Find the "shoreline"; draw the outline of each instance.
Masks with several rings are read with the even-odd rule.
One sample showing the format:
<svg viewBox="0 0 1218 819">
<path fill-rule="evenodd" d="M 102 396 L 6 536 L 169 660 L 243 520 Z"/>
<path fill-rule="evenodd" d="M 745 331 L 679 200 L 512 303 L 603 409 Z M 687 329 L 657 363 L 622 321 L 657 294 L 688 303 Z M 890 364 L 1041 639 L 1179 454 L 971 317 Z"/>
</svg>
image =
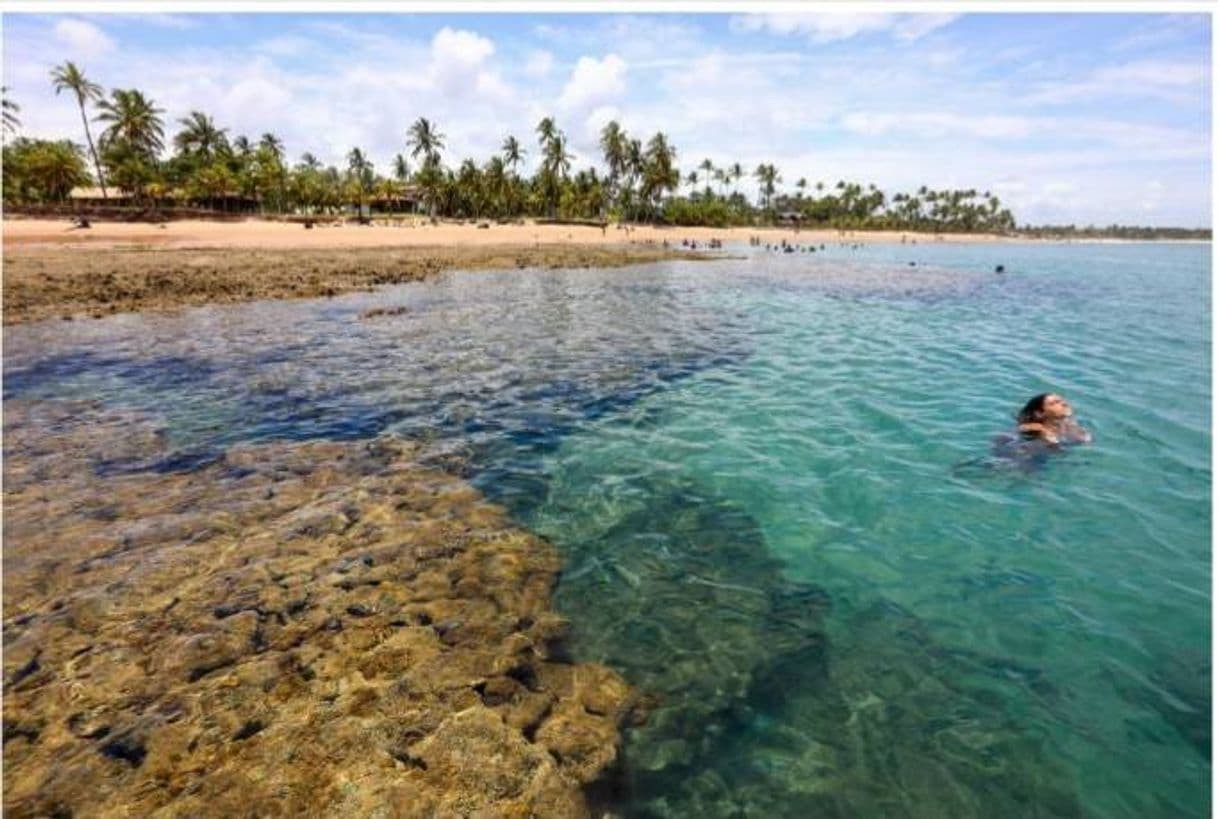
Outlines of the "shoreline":
<svg viewBox="0 0 1218 819">
<path fill-rule="evenodd" d="M 219 220 L 183 219 L 157 223 L 94 220 L 88 229 L 74 228 L 69 218 L 24 217 L 5 216 L 1 229 L 5 254 L 68 247 L 139 247 L 145 249 L 302 249 L 505 246 L 573 245 L 584 246 L 671 244 L 679 247 L 682 239 L 747 244 L 752 236 L 764 243 L 818 243 L 843 242 L 866 244 L 906 243 L 981 244 L 1044 244 L 1211 243 L 1206 239 L 1135 239 L 1108 237 L 1050 237 L 980 233 L 941 233 L 900 230 L 845 230 L 818 228 L 740 227 L 729 228 L 610 224 L 603 228 L 590 224 L 539 224 L 531 221 L 507 224 L 445 221 L 432 225 L 424 217 L 376 217 L 371 225 L 359 225 L 337 218 L 318 218 L 311 230 L 298 221 L 255 218 Z"/>
<path fill-rule="evenodd" d="M 646 245 L 513 245 L 323 248 L 276 248 L 251 251 L 240 247 L 192 248 L 90 247 L 60 247 L 12 252 L 6 247 L 4 258 L 4 326 L 48 319 L 98 318 L 125 312 L 168 311 L 213 304 L 275 299 L 318 298 L 421 280 L 452 269 L 485 270 L 539 267 L 550 268 L 615 267 L 673 259 L 706 259 L 710 256 Z"/>
<path fill-rule="evenodd" d="M 622 225 L 536 224 L 501 224 L 482 222 L 488 227 L 450 222 L 433 225 L 418 216 L 399 219 L 377 218 L 368 226 L 319 219 L 314 229 L 305 229 L 301 223 L 249 219 L 242 221 L 185 220 L 154 223 L 95 221 L 89 229 L 73 229 L 70 219 L 7 218 L 2 222 L 5 255 L 20 250 L 56 247 L 107 247 L 132 245 L 150 248 L 198 249 L 239 248 L 262 249 L 383 248 L 428 246 L 551 245 L 595 246 L 629 244 L 679 244 L 683 238 L 705 243 L 714 238 L 744 244 L 754 235 L 763 242 L 823 243 L 848 241 L 854 243 L 899 243 L 903 237 L 917 243 L 1019 243 L 1044 241 L 993 234 L 938 234 L 907 231 L 841 231 L 834 229 L 672 227 L 647 225 Z"/>
<path fill-rule="evenodd" d="M 900 244 L 1042 244 L 1065 243 L 1121 244 L 1144 241 L 1119 239 L 1060 240 L 980 234 L 922 234 L 898 231 L 858 231 L 606 225 L 429 223 L 417 218 L 393 224 L 381 218 L 370 226 L 325 221 L 308 230 L 300 223 L 249 219 L 242 221 L 185 220 L 161 223 L 97 222 L 87 229 L 74 228 L 68 219 L 10 218 L 3 220 L 4 325 L 51 319 L 98 318 L 117 313 L 174 310 L 208 304 L 274 299 L 317 298 L 419 280 L 452 269 L 486 270 L 537 267 L 616 267 L 667 260 L 723 258 L 720 252 L 708 252 L 714 239 L 728 249 L 755 240 L 763 244 L 829 245 Z M 1194 244 L 1204 240 L 1154 240 Z"/>
</svg>

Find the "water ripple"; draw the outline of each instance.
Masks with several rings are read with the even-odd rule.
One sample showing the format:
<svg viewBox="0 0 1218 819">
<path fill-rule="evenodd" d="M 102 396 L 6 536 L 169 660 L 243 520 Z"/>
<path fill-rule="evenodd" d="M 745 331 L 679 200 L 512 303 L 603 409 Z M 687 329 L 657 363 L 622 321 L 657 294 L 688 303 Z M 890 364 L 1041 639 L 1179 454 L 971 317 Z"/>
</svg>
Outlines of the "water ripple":
<svg viewBox="0 0 1218 819">
<path fill-rule="evenodd" d="M 361 437 L 388 430 L 427 441 L 432 457 L 463 472 L 563 549 L 567 562 L 557 597 L 573 624 L 572 652 L 611 663 L 658 698 L 652 720 L 632 737 L 610 809 L 641 816 L 1205 816 L 1208 794 L 1209 626 L 1210 507 L 1209 257 L 1197 247 L 941 246 L 924 243 L 695 264 L 674 263 L 627 270 L 465 274 L 326 301 L 258 304 L 5 329 L 5 399 L 91 399 L 159 417 L 172 452 L 162 460 L 103 464 L 102 470 L 193 470 L 233 441 Z M 1029 394 L 1065 391 L 1096 435 L 1094 446 L 1023 460 L 994 455 L 990 443 Z M 361 319 L 371 307 L 405 307 L 398 315 Z"/>
</svg>

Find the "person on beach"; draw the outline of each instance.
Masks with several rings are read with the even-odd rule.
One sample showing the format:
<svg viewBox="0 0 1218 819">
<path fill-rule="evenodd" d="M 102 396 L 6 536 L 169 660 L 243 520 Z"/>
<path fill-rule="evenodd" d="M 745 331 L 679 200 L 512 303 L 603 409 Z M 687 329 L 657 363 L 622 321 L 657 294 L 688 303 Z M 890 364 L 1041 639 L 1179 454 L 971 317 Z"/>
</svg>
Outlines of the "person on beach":
<svg viewBox="0 0 1218 819">
<path fill-rule="evenodd" d="M 1040 440 L 1050 445 L 1090 443 L 1092 439 L 1091 433 L 1073 419 L 1074 410 L 1066 399 L 1056 393 L 1043 393 L 1028 400 L 1017 416 L 1019 434 L 1026 439 Z"/>
</svg>

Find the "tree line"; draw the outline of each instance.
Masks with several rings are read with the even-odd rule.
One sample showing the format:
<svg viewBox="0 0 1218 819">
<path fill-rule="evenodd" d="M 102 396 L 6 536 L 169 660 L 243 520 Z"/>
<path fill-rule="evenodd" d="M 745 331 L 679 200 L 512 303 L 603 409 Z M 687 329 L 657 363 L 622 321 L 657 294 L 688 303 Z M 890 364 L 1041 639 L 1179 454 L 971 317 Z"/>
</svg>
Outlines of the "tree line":
<svg viewBox="0 0 1218 819">
<path fill-rule="evenodd" d="M 799 179 L 786 190 L 780 170 L 769 162 L 748 171 L 738 162 L 720 168 L 706 158 L 683 174 L 677 164 L 677 149 L 662 131 L 645 139 L 628 134 L 616 120 L 605 125 L 598 141 L 604 166 L 573 169 L 567 136 L 549 116 L 535 126 L 535 148 L 526 147 L 515 135 L 505 135 L 498 151 L 483 162 L 467 157 L 455 165 L 445 163 L 445 136 L 435 122 L 420 116 L 404 133 L 403 149 L 381 174 L 360 147 L 352 147 L 343 166 L 325 165 L 308 151 L 290 163 L 283 141 L 270 131 L 255 139 L 230 133 L 198 109 L 170 124 L 175 130 L 167 145 L 165 111 L 138 89 L 103 89 L 70 60 L 52 70 L 49 83 L 57 95 L 66 93 L 79 110 L 84 141 L 18 138 L 20 109 L 3 89 L 3 177 L 5 203 L 64 203 L 75 187 L 96 185 L 105 199 L 117 192 L 145 207 L 172 201 L 216 210 L 234 207 L 272 214 L 338 213 L 368 206 L 391 212 L 415 207 L 436 218 L 610 220 L 727 227 L 781 223 L 853 229 L 881 228 L 932 231 L 1014 231 L 1016 219 L 994 194 L 972 190 L 919 190 L 889 196 L 874 185 L 841 180 L 831 185 Z M 519 171 L 531 149 L 540 160 L 531 176 Z M 756 182 L 756 198 L 749 198 L 739 187 L 746 177 Z"/>
</svg>

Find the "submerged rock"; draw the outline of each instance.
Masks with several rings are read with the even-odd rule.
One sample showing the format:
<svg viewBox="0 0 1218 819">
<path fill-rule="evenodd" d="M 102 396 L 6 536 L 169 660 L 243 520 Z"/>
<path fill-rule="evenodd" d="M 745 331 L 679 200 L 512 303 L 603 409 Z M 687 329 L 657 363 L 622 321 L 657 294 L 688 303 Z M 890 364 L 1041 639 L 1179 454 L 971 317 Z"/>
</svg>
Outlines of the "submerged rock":
<svg viewBox="0 0 1218 819">
<path fill-rule="evenodd" d="M 616 760 L 620 725 L 631 718 L 636 698 L 620 676 L 603 666 L 552 659 L 552 643 L 566 626 L 549 608 L 559 560 L 550 544 L 512 525 L 504 512 L 457 478 L 417 465 L 412 445 L 386 438 L 357 443 L 287 443 L 233 448 L 208 466 L 189 472 L 113 474 L 100 467 L 117 459 L 149 463 L 164 440 L 152 420 L 91 405 L 9 401 L 5 405 L 4 630 L 5 812 L 13 816 L 92 814 L 245 815 L 253 804 L 278 815 L 515 815 L 586 816 L 583 788 Z"/>
<path fill-rule="evenodd" d="M 709 768 L 720 746 L 720 736 L 741 719 L 740 709 L 760 680 L 771 676 L 774 665 L 792 661 L 816 667 L 824 646 L 822 619 L 828 601 L 819 590 L 785 580 L 755 521 L 740 507 L 715 498 L 691 481 L 662 482 L 654 479 L 634 488 L 632 502 L 608 525 L 569 544 L 569 565 L 558 590 L 560 608 L 573 614 L 572 646 L 579 657 L 595 659 L 619 670 L 648 697 L 649 713 L 646 723 L 631 729 L 626 763 L 618 767 L 613 800 L 655 797 L 675 781 L 697 776 Z"/>
<path fill-rule="evenodd" d="M 1082 816 L 1071 778 L 1042 739 L 1003 706 L 1011 683 L 1024 687 L 1051 709 L 1059 693 L 1040 671 L 998 658 L 952 650 L 933 640 L 924 624 L 902 608 L 879 601 L 857 608 L 853 599 L 839 601 L 828 632 L 829 597 L 822 589 L 788 580 L 753 517 L 694 479 L 632 478 L 627 490 L 607 498 L 579 498 L 580 504 L 601 504 L 593 513 L 575 514 L 562 496 L 548 498 L 559 525 L 577 517 L 583 524 L 563 533 L 568 562 L 556 595 L 561 609 L 573 618 L 572 653 L 619 669 L 649 702 L 648 722 L 629 729 L 620 761 L 596 786 L 595 803 L 639 817 L 902 816 Z"/>
</svg>

